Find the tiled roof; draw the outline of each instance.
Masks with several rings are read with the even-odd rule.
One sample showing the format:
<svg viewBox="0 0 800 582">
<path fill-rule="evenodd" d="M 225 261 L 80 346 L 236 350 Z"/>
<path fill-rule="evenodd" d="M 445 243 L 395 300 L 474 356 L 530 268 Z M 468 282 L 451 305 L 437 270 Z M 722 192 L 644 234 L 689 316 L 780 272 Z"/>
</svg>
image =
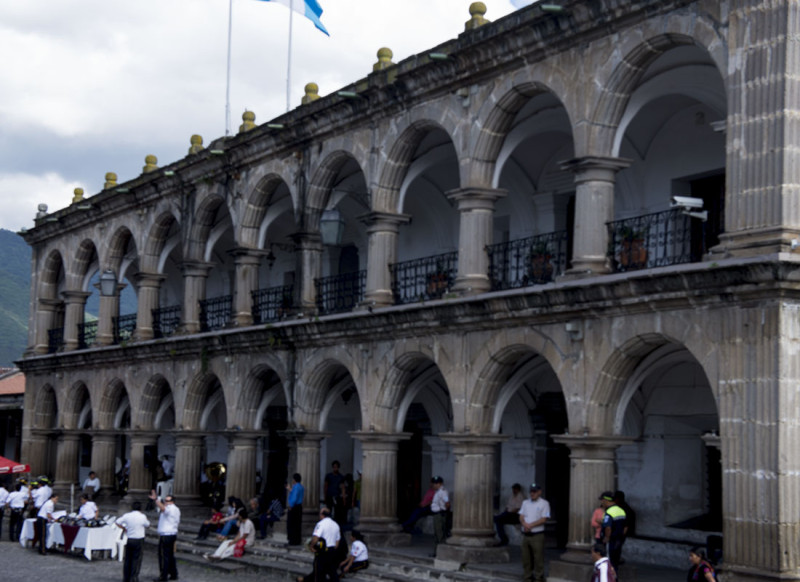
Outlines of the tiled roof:
<svg viewBox="0 0 800 582">
<path fill-rule="evenodd" d="M 0 395 L 11 395 L 24 394 L 25 386 L 25 376 L 20 370 L 13 370 L 0 376 Z"/>
</svg>

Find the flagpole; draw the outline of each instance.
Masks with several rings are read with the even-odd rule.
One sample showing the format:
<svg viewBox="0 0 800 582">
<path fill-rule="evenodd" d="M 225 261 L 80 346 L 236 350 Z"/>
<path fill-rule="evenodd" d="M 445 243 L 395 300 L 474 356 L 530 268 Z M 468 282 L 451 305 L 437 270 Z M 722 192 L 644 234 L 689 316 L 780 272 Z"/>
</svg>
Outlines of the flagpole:
<svg viewBox="0 0 800 582">
<path fill-rule="evenodd" d="M 225 120 L 225 136 L 227 137 L 230 133 L 231 114 L 230 111 L 230 86 L 231 64 L 231 48 L 232 26 L 232 12 L 233 0 L 229 0 L 229 16 L 228 33 L 227 56 L 227 68 L 226 91 Z"/>
<path fill-rule="evenodd" d="M 286 112 L 290 111 L 291 104 L 290 99 L 291 75 L 292 38 L 294 6 L 294 0 L 290 0 L 290 10 L 288 43 L 287 74 L 286 103 Z"/>
</svg>

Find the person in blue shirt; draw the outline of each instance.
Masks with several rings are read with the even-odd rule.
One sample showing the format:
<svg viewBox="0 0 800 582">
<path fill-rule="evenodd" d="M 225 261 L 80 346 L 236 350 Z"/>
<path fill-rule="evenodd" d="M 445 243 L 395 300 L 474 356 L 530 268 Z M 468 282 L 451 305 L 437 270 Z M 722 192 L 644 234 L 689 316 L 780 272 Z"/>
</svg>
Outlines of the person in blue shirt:
<svg viewBox="0 0 800 582">
<path fill-rule="evenodd" d="M 301 545 L 302 506 L 304 495 L 304 487 L 301 483 L 301 474 L 295 473 L 292 478 L 292 484 L 287 484 L 286 488 L 289 493 L 287 503 L 287 536 L 289 545 Z"/>
</svg>

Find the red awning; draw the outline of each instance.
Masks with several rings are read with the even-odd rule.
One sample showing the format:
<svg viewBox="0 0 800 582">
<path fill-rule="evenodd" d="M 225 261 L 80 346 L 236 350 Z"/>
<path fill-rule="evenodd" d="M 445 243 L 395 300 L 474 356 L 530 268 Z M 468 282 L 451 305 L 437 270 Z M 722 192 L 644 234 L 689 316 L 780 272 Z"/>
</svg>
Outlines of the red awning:
<svg viewBox="0 0 800 582">
<path fill-rule="evenodd" d="M 8 459 L 4 457 L 0 456 L 0 475 L 4 474 L 13 473 L 26 473 L 30 472 L 30 465 L 22 464 Z"/>
</svg>

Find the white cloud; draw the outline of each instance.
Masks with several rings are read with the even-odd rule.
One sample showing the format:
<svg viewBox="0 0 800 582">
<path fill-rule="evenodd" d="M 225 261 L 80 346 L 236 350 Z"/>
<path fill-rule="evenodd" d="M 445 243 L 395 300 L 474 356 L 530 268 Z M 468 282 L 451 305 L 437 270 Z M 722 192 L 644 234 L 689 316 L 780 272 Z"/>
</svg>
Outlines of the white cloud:
<svg viewBox="0 0 800 582">
<path fill-rule="evenodd" d="M 0 197 L 3 201 L 3 211 L 0 215 L 0 228 L 18 232 L 21 228 L 33 228 L 38 204 L 43 203 L 48 205 L 48 213 L 71 204 L 74 189 L 79 184 L 67 180 L 54 173 L 47 173 L 42 175 L 20 174 L 10 174 L 0 175 Z"/>
</svg>

